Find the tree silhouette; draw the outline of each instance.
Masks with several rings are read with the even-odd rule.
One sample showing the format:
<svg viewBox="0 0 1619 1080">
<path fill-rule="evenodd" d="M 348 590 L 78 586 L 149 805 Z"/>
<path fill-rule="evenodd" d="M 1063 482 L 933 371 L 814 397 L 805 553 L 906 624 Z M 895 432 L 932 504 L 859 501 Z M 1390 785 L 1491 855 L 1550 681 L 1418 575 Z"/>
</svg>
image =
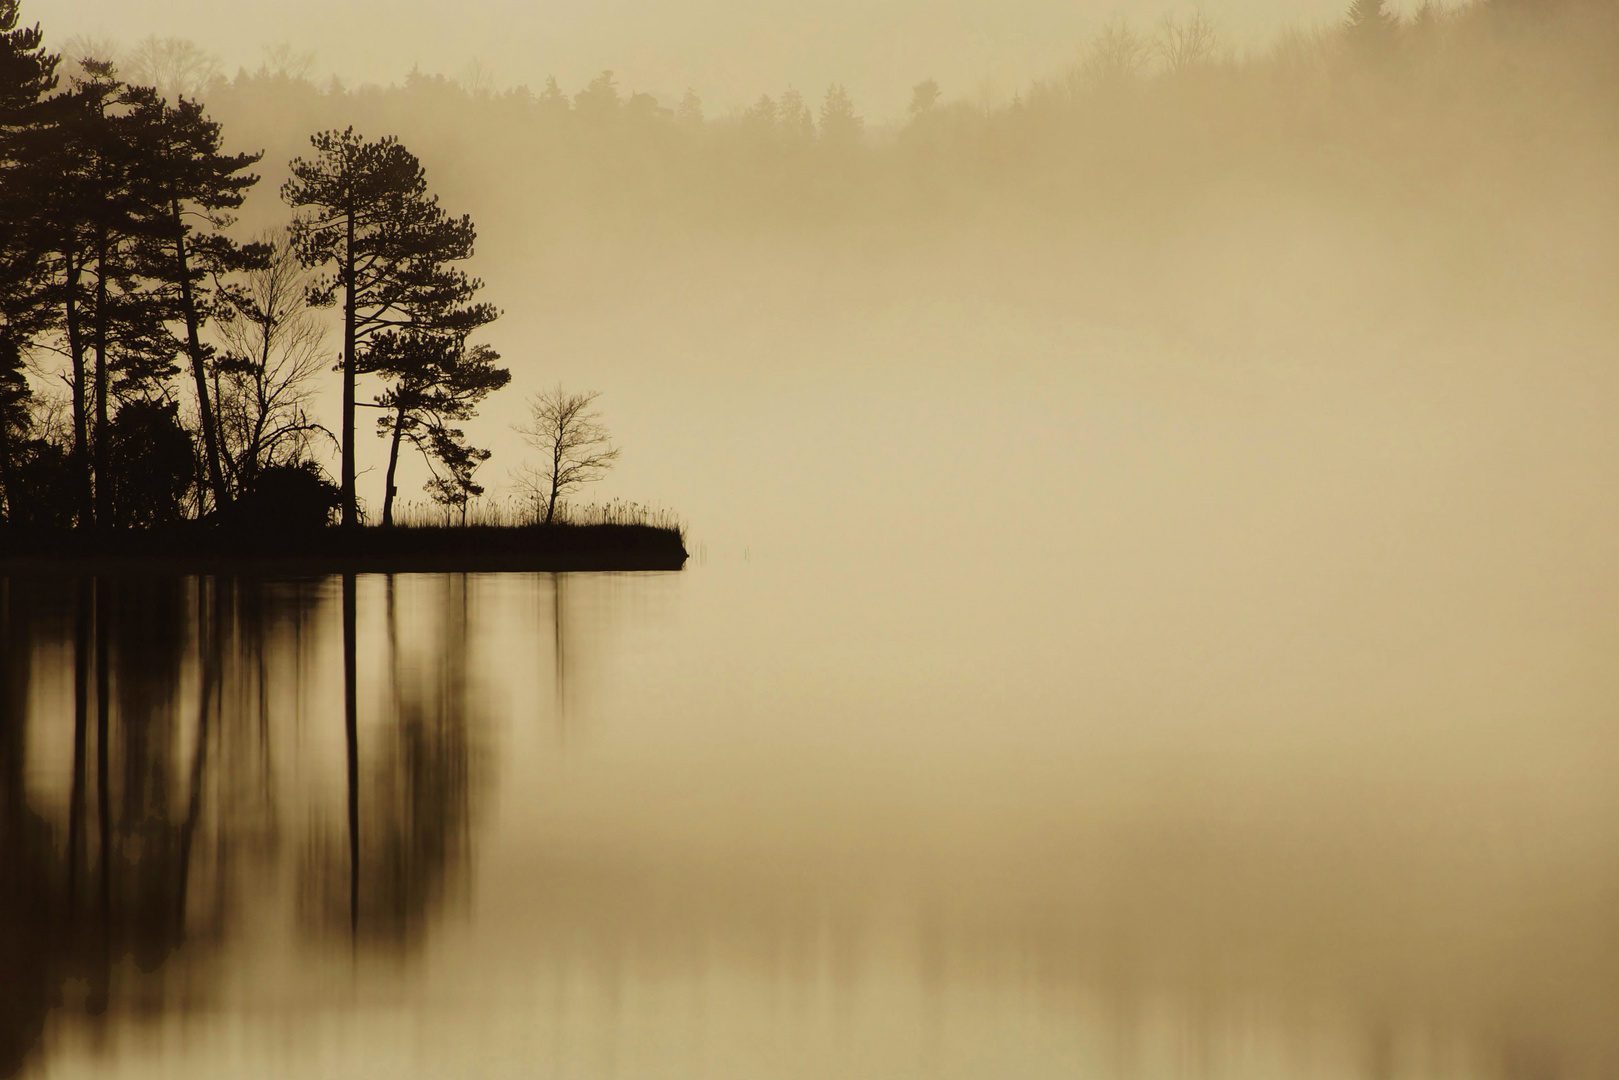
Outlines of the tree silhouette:
<svg viewBox="0 0 1619 1080">
<path fill-rule="evenodd" d="M 572 106 L 568 96 L 563 92 L 554 76 L 548 76 L 545 86 L 536 99 L 536 104 L 542 116 L 549 117 L 565 116 L 571 112 Z"/>
<path fill-rule="evenodd" d="M 19 28 L 18 0 L 0 0 L 0 219 L 6 226 L 0 237 L 0 334 L 20 347 L 48 324 L 53 316 L 40 217 L 42 195 L 53 179 L 39 165 L 40 138 L 49 136 L 50 105 L 44 100 L 56 87 L 59 58 L 45 51 L 39 26 Z"/>
<path fill-rule="evenodd" d="M 1163 62 L 1165 70 L 1171 74 L 1179 74 L 1196 69 L 1212 61 L 1218 42 L 1218 35 L 1214 25 L 1200 9 L 1183 19 L 1169 11 L 1160 18 L 1158 33 L 1152 46 Z"/>
<path fill-rule="evenodd" d="M 370 353 L 377 372 L 394 377 L 394 384 L 375 400 L 378 406 L 394 415 L 378 417 L 379 434 L 390 439 L 382 522 L 385 526 L 393 524 L 392 509 L 397 489 L 395 483 L 400 445 L 407 440 L 424 454 L 435 476 L 428 488 L 442 501 L 465 508 L 468 498 L 483 491 L 471 482 L 471 473 L 490 455 L 465 444 L 463 432 L 449 424 L 473 417 L 481 400 L 510 382 L 510 372 L 496 365 L 500 355 L 487 345 L 467 346 L 455 338 L 405 333 L 380 334 Z"/>
<path fill-rule="evenodd" d="M 311 140 L 317 156 L 291 162 L 292 178 L 282 187 L 283 198 L 295 208 L 309 208 L 296 216 L 290 229 L 294 244 L 305 267 L 335 267 L 311 286 L 310 301 L 317 306 L 331 305 L 342 291 L 344 332 L 341 456 L 342 524 L 349 527 L 359 524 L 355 488 L 355 381 L 364 369 L 357 350 L 371 337 L 386 330 L 409 328 L 417 334 L 464 334 L 498 316 L 492 305 L 467 303 L 482 283 L 445 264 L 471 256 L 476 232 L 469 217 L 449 218 L 428 191 L 420 162 L 392 136 L 369 142 L 350 129 L 318 133 Z"/>
<path fill-rule="evenodd" d="M 308 415 L 313 381 L 325 365 L 322 328 L 304 302 L 307 279 L 284 233 L 272 231 L 259 244 L 268 253 L 262 262 L 248 269 L 237 286 L 228 293 L 229 306 L 217 326 L 227 350 L 210 365 L 212 395 L 217 405 L 223 464 L 235 494 L 253 490 L 265 469 L 300 461 L 316 437 L 330 434 Z"/>
<path fill-rule="evenodd" d="M 940 97 L 940 89 L 937 82 L 932 79 L 928 79 L 915 85 L 912 89 L 912 98 L 907 112 L 913 119 L 924 115 L 932 110 Z"/>
<path fill-rule="evenodd" d="M 1392 38 L 1400 21 L 1396 14 L 1385 9 L 1385 0 L 1352 0 L 1345 19 L 1344 30 L 1353 47 L 1368 53 L 1375 53 L 1385 48 Z"/>
<path fill-rule="evenodd" d="M 52 180 L 40 167 L 36 150 L 49 117 L 45 96 L 55 89 L 58 58 L 44 51 L 40 27 L 20 28 L 18 0 L 0 0 L 0 221 L 6 224 L 0 236 L 0 476 L 7 520 L 13 518 L 20 445 L 30 428 L 32 393 L 26 376 L 24 351 L 37 335 L 52 325 L 56 314 L 41 211 L 43 190 Z"/>
<path fill-rule="evenodd" d="M 598 121 L 612 117 L 619 109 L 621 103 L 613 71 L 607 70 L 602 72 L 574 97 L 574 111 L 587 120 Z"/>
<path fill-rule="evenodd" d="M 686 126 L 700 126 L 704 120 L 703 107 L 701 99 L 693 89 L 688 87 L 676 110 L 676 120 Z"/>
<path fill-rule="evenodd" d="M 844 146 L 854 144 L 859 140 L 863 127 L 863 120 L 855 114 L 853 101 L 841 84 L 834 84 L 828 88 L 820 110 L 820 135 L 822 140 L 830 145 Z"/>
<path fill-rule="evenodd" d="M 742 125 L 754 138 L 767 139 L 774 136 L 777 117 L 777 108 L 775 102 L 767 95 L 762 95 L 743 112 Z"/>
<path fill-rule="evenodd" d="M 608 445 L 610 436 L 591 407 L 600 394 L 594 391 L 570 395 L 559 385 L 536 396 L 530 403 L 530 422 L 517 428 L 543 456 L 543 463 L 524 481 L 537 501 L 545 504 L 543 524 L 553 524 L 558 499 L 582 484 L 601 479 L 619 455 L 619 450 Z"/>
<path fill-rule="evenodd" d="M 131 90 L 132 121 L 143 149 L 148 198 L 159 208 L 163 229 L 155 238 L 153 275 L 172 290 L 186 329 L 185 351 L 189 357 L 210 486 L 218 509 L 228 506 L 231 494 L 222 463 L 220 434 L 208 384 L 207 365 L 212 350 L 201 342 L 200 327 L 216 306 L 204 282 L 263 260 L 262 249 L 245 249 L 219 232 L 234 222 L 230 211 L 239 208 L 259 176 L 244 171 L 260 160 L 263 154 L 222 155 L 220 125 L 206 117 L 199 102 L 184 100 L 173 106 L 149 89 Z M 193 237 L 194 220 L 209 230 Z"/>
<path fill-rule="evenodd" d="M 222 75 L 219 61 L 190 40 L 174 37 L 161 38 L 150 35 L 130 49 L 120 65 L 131 82 L 152 88 L 164 98 L 173 101 L 198 98 L 212 81 Z"/>
<path fill-rule="evenodd" d="M 105 438 L 108 442 L 108 471 L 98 478 L 98 489 L 105 492 L 106 515 L 100 519 L 105 524 L 126 528 L 170 524 L 183 518 L 185 502 L 194 482 L 195 452 L 191 437 L 179 421 L 177 404 L 136 399 L 124 404 L 109 425 Z"/>
<path fill-rule="evenodd" d="M 815 134 L 815 124 L 813 116 L 799 91 L 790 86 L 781 96 L 777 105 L 777 122 L 783 141 L 790 145 L 803 145 L 813 141 Z"/>
<path fill-rule="evenodd" d="M 172 362 L 177 346 L 167 324 L 180 316 L 174 302 L 152 279 L 157 270 L 153 243 L 168 225 L 167 209 L 156 197 L 152 165 L 144 140 L 152 134 L 142 106 L 149 98 L 122 85 L 109 62 L 83 61 L 84 74 L 62 101 L 56 125 L 60 198 L 49 208 L 60 224 L 60 248 L 66 252 L 67 288 L 63 291 L 74 365 L 76 433 L 82 455 L 86 346 L 94 358 L 91 463 L 95 499 L 80 523 L 110 521 L 112 489 L 101 481 L 110 473 L 110 404 L 115 393 L 126 398 L 160 395 L 159 385 L 179 370 Z M 93 274 L 93 290 L 84 298 L 91 314 L 87 333 L 76 328 L 81 270 Z"/>
</svg>

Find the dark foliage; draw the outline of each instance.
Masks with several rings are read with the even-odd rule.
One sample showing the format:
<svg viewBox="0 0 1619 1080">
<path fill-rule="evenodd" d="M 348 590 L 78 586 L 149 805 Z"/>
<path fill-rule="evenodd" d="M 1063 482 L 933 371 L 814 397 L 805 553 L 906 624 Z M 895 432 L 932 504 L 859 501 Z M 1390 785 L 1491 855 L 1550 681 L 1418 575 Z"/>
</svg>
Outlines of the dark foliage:
<svg viewBox="0 0 1619 1080">
<path fill-rule="evenodd" d="M 341 491 L 313 461 L 268 466 L 256 475 L 252 484 L 223 516 L 224 522 L 237 529 L 248 529 L 271 534 L 316 530 L 330 524 L 333 514 L 341 508 Z"/>
<path fill-rule="evenodd" d="M 428 193 L 421 163 L 394 138 L 367 140 L 350 129 L 324 132 L 311 138 L 317 156 L 292 162 L 292 177 L 283 188 L 283 199 L 300 211 L 292 225 L 293 240 L 305 267 L 333 268 L 311 288 L 310 301 L 317 306 L 331 305 L 342 295 L 344 332 L 341 455 L 342 520 L 345 525 L 358 525 L 354 462 L 355 380 L 361 372 L 386 371 L 384 360 L 372 360 L 360 351 L 376 336 L 392 331 L 458 342 L 498 316 L 493 306 L 470 302 L 482 283 L 448 264 L 471 256 L 476 232 L 469 217 L 451 218 Z"/>
<path fill-rule="evenodd" d="M 76 521 L 78 506 L 75 490 L 75 479 L 81 472 L 68 447 L 61 443 L 44 439 L 30 439 L 19 444 L 15 449 L 6 490 L 6 525 L 18 529 L 57 530 L 70 528 Z"/>
<path fill-rule="evenodd" d="M 109 445 L 106 459 L 109 463 L 107 502 L 111 512 L 110 523 L 119 528 L 147 528 L 182 521 L 186 516 L 187 501 L 196 486 L 196 457 L 192 436 L 179 421 L 177 404 L 137 400 L 123 404 L 107 429 Z"/>
</svg>

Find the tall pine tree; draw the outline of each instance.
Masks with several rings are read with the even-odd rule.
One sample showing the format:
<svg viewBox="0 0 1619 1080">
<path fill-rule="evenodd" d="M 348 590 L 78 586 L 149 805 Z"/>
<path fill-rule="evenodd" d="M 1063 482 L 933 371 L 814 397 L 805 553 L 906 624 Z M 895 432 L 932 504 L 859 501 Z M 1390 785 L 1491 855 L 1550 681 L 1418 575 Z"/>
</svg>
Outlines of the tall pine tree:
<svg viewBox="0 0 1619 1080">
<path fill-rule="evenodd" d="M 313 135 L 314 157 L 291 162 L 292 178 L 282 187 L 283 198 L 299 212 L 290 231 L 304 266 L 328 269 L 311 290 L 311 302 L 318 306 L 334 304 L 342 295 L 344 348 L 342 363 L 341 476 L 342 524 L 351 527 L 358 524 L 354 436 L 356 379 L 367 370 L 360 349 L 374 336 L 392 329 L 430 336 L 462 336 L 498 315 L 491 305 L 470 303 L 481 283 L 448 264 L 471 256 L 476 233 L 469 217 L 450 218 L 427 191 L 424 172 L 418 160 L 393 137 L 367 141 L 350 129 Z"/>
<path fill-rule="evenodd" d="M 220 232 L 235 220 L 229 212 L 239 208 L 259 176 L 245 171 L 262 159 L 262 154 L 222 154 L 220 125 L 208 118 L 199 102 L 183 99 L 172 105 L 147 87 L 128 92 L 132 132 L 146 150 L 141 163 L 142 199 L 155 210 L 157 228 L 148 234 L 147 272 L 161 284 L 185 325 L 184 351 L 189 360 L 208 477 L 216 508 L 224 510 L 231 498 L 223 465 L 216 405 L 210 397 L 207 372 L 212 349 L 201 341 L 200 330 L 215 308 L 207 281 L 262 260 L 266 254 L 256 246 L 245 249 Z"/>
<path fill-rule="evenodd" d="M 39 215 L 40 195 L 49 180 L 32 150 L 40 145 L 40 133 L 49 123 L 45 98 L 58 86 L 55 71 L 59 59 L 45 50 L 39 26 L 21 27 L 18 0 L 0 0 L 0 477 L 7 521 L 13 518 L 19 448 L 29 431 L 31 393 L 25 369 L 25 354 L 38 335 L 52 324 L 55 315 L 44 235 Z"/>
<path fill-rule="evenodd" d="M 450 424 L 472 418 L 482 400 L 511 381 L 509 371 L 496 365 L 500 355 L 487 345 L 466 346 L 463 337 L 391 333 L 379 336 L 371 348 L 371 363 L 377 372 L 393 379 L 392 384 L 375 402 L 386 413 L 378 419 L 379 434 L 390 440 L 382 519 L 383 526 L 393 524 L 392 506 L 398 491 L 395 484 L 400 446 L 406 440 L 422 452 L 446 493 L 463 506 L 471 492 L 470 471 L 489 456 L 487 452 L 467 445 L 463 432 Z"/>
</svg>

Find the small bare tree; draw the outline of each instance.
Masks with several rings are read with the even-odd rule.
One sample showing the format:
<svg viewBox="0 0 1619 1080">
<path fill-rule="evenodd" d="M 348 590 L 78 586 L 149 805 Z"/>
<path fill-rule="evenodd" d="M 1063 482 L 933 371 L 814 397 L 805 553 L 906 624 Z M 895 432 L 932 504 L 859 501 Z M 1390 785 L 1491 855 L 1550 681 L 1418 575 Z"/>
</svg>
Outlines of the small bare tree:
<svg viewBox="0 0 1619 1080">
<path fill-rule="evenodd" d="M 1190 16 L 1183 19 L 1168 11 L 1160 19 L 1158 33 L 1154 42 L 1154 50 L 1161 59 L 1167 72 L 1175 76 L 1213 62 L 1218 44 L 1218 36 L 1215 26 L 1199 8 Z"/>
<path fill-rule="evenodd" d="M 316 58 L 314 51 L 302 51 L 294 49 L 290 42 L 283 42 L 278 44 L 264 47 L 265 63 L 260 66 L 259 73 L 262 77 L 287 80 L 297 82 L 309 79 L 313 70 Z"/>
<path fill-rule="evenodd" d="M 221 77 L 223 73 L 219 60 L 191 41 L 175 37 L 161 38 L 151 35 L 138 43 L 125 55 L 122 66 L 126 75 L 133 84 L 155 87 L 166 99 L 177 100 L 182 97 L 196 100 L 214 79 Z"/>
<path fill-rule="evenodd" d="M 558 499 L 580 485 L 601 479 L 617 458 L 620 450 L 609 445 L 609 433 L 591 407 L 600 394 L 594 391 L 570 395 L 560 385 L 539 394 L 530 401 L 531 418 L 529 423 L 517 428 L 544 457 L 542 466 L 530 470 L 524 482 L 537 504 L 543 501 L 545 506 L 543 524 L 553 523 Z"/>
<path fill-rule="evenodd" d="M 1071 95 L 1077 98 L 1086 93 L 1109 94 L 1118 92 L 1137 82 L 1148 62 L 1151 51 L 1150 42 L 1139 34 L 1122 18 L 1114 18 L 1103 24 L 1091 41 L 1078 67 L 1070 71 L 1067 80 Z"/>
<path fill-rule="evenodd" d="M 305 458 L 316 438 L 331 434 L 309 416 L 309 403 L 315 392 L 315 380 L 330 364 L 323 349 L 324 329 L 304 302 L 308 279 L 283 231 L 276 230 L 260 238 L 268 254 L 262 264 L 248 271 L 225 293 L 230 304 L 216 325 L 227 349 L 210 367 L 221 438 L 223 462 L 230 486 L 239 493 L 249 490 L 263 469 Z"/>
</svg>

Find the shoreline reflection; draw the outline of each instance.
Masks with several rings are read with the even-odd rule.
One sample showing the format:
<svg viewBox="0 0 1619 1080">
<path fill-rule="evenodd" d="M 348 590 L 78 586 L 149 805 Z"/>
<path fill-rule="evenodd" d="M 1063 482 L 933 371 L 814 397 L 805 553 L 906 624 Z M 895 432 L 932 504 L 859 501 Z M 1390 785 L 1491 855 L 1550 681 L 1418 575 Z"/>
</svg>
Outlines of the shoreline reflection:
<svg viewBox="0 0 1619 1080">
<path fill-rule="evenodd" d="M 0 581 L 0 1077 L 464 1075 L 595 1077 L 1214 1077 L 1386 1080 L 1594 1080 L 1613 1071 L 1619 812 L 1602 769 L 1614 738 L 1573 712 L 1485 728 L 1461 702 L 1379 713 L 1360 699 L 1317 696 L 1332 681 L 1302 661 L 1284 696 L 1256 696 L 1230 665 L 1224 711 L 1200 713 L 1189 695 L 1159 709 L 1006 642 L 963 633 L 974 607 L 927 640 L 913 612 L 955 584 L 928 573 L 834 593 L 813 579 L 751 567 L 673 576 L 370 576 L 279 583 L 214 578 Z M 991 688 L 951 672 L 986 657 L 1023 675 Z"/>
<path fill-rule="evenodd" d="M 78 1017 L 93 1040 L 112 1014 L 153 1015 L 206 1003 L 221 974 L 219 958 L 268 894 L 294 890 L 292 936 L 317 943 L 337 937 L 402 954 L 419 947 L 435 913 L 452 898 L 466 896 L 471 842 L 471 726 L 479 721 L 466 660 L 471 601 L 464 576 L 437 577 L 414 583 L 411 626 L 401 631 L 392 576 L 361 592 L 352 576 L 341 581 L 272 582 L 235 578 L 102 578 L 0 581 L 0 671 L 0 971 L 0 1077 L 14 1077 L 35 1056 L 53 1010 Z M 71 763 L 66 772 L 29 767 L 37 744 L 57 741 L 71 729 Z M 380 648 L 386 676 L 361 685 L 355 650 L 362 644 Z M 358 610 L 381 598 L 387 633 L 357 638 Z M 59 680 L 64 657 L 72 664 L 70 709 L 32 686 Z M 333 673 L 341 679 L 342 714 L 331 708 Z M 330 672 L 329 656 L 342 635 L 341 672 Z M 335 805 L 346 805 L 346 836 L 334 829 Z"/>
</svg>

